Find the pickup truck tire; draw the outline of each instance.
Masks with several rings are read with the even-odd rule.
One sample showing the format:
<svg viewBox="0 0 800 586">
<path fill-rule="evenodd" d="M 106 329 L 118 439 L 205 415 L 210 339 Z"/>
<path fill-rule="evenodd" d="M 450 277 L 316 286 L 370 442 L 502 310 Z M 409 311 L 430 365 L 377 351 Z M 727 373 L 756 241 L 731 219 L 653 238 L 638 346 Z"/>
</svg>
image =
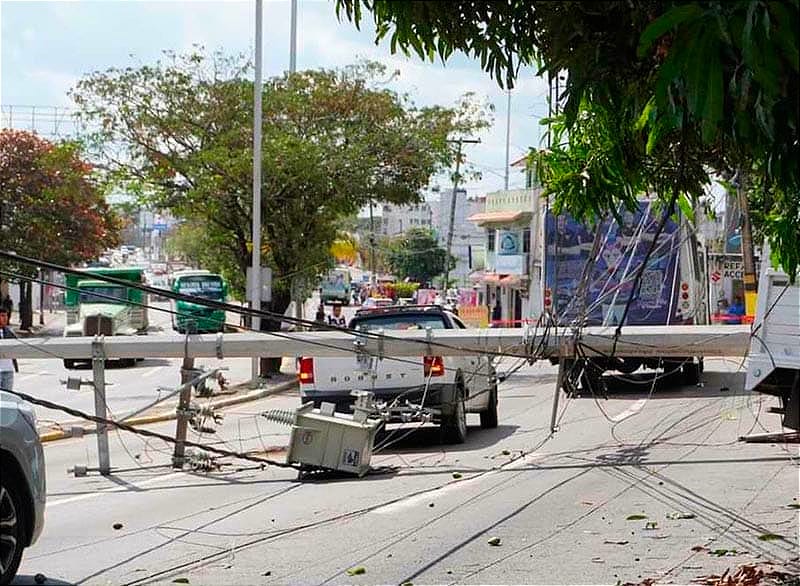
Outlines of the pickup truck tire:
<svg viewBox="0 0 800 586">
<path fill-rule="evenodd" d="M 495 381 L 489 389 L 489 399 L 487 409 L 484 411 L 480 412 L 480 424 L 482 429 L 492 429 L 498 427 L 498 406 L 497 385 Z"/>
<path fill-rule="evenodd" d="M 64 359 L 63 362 L 64 368 L 70 370 L 75 368 L 76 361 L 72 359 Z"/>
<path fill-rule="evenodd" d="M 461 444 L 465 442 L 467 436 L 466 411 L 464 394 L 462 385 L 459 384 L 454 395 L 454 408 L 451 413 L 442 416 L 441 427 L 442 443 L 453 444 Z"/>
</svg>

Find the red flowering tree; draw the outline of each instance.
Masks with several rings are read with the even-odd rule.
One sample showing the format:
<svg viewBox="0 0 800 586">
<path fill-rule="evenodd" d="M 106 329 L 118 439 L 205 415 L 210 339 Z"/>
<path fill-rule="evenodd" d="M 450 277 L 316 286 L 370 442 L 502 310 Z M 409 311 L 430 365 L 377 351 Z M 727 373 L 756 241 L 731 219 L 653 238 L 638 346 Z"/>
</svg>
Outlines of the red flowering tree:
<svg viewBox="0 0 800 586">
<path fill-rule="evenodd" d="M 69 142 L 52 143 L 30 132 L 3 128 L 0 132 L 0 250 L 68 265 L 96 258 L 105 249 L 119 244 L 119 221 L 106 202 L 104 194 L 90 164 L 81 159 L 78 145 Z M 20 317 L 23 329 L 30 327 L 32 321 L 31 282 L 21 278 Z M 32 277 L 38 272 L 35 267 L 0 260 L 0 271 Z M 0 280 L 16 280 L 0 272 Z"/>
</svg>

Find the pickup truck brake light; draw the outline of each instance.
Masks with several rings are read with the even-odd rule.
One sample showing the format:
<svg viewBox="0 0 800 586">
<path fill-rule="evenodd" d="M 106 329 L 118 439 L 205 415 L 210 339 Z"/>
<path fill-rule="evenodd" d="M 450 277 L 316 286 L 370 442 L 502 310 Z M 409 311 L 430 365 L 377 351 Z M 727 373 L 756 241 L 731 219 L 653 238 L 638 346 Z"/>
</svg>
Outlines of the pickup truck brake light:
<svg viewBox="0 0 800 586">
<path fill-rule="evenodd" d="M 443 376 L 445 371 L 444 367 L 443 358 L 440 356 L 425 356 L 423 361 L 424 367 L 424 377 L 433 376 L 431 377 L 439 376 Z"/>
<path fill-rule="evenodd" d="M 301 357 L 299 360 L 298 379 L 301 384 L 314 384 L 314 366 L 312 357 Z"/>
</svg>

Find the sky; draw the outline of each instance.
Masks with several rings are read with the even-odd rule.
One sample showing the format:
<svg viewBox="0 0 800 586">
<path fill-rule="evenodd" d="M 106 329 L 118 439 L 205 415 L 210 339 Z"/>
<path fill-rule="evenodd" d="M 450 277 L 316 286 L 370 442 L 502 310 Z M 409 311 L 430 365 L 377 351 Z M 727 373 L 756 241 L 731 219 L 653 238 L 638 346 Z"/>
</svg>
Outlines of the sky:
<svg viewBox="0 0 800 586">
<path fill-rule="evenodd" d="M 19 128 L 34 126 L 44 135 L 56 128 L 45 107 L 68 107 L 72 105 L 67 92 L 84 74 L 112 67 L 134 67 L 154 62 L 163 50 L 190 51 L 194 45 L 225 52 L 253 54 L 254 40 L 255 1 L 216 0 L 154 1 L 120 0 L 44 2 L 19 0 L 0 0 L 0 103 L 3 107 L 3 124 L 8 126 L 10 106 L 12 125 Z M 298 0 L 297 70 L 345 66 L 361 58 L 374 59 L 401 73 L 389 86 L 400 92 L 408 92 L 416 105 L 454 105 L 465 92 L 472 92 L 494 104 L 494 126 L 479 135 L 481 144 L 465 146 L 466 158 L 483 176 L 468 180 L 464 186 L 472 197 L 504 188 L 507 95 L 474 60 L 457 53 L 446 64 L 425 62 L 415 56 L 391 55 L 388 41 L 375 46 L 372 22 L 363 22 L 360 31 L 348 21 L 337 21 L 334 0 Z M 510 157 L 512 162 L 540 143 L 541 129 L 539 121 L 547 112 L 547 84 L 530 70 L 523 70 L 518 86 L 512 91 Z M 264 1 L 263 12 L 263 77 L 281 75 L 289 67 L 290 1 Z M 509 188 L 524 187 L 524 178 L 517 168 L 511 171 Z M 447 188 L 448 178 L 440 177 L 435 182 Z M 30 106 L 36 106 L 37 119 L 32 120 Z"/>
</svg>

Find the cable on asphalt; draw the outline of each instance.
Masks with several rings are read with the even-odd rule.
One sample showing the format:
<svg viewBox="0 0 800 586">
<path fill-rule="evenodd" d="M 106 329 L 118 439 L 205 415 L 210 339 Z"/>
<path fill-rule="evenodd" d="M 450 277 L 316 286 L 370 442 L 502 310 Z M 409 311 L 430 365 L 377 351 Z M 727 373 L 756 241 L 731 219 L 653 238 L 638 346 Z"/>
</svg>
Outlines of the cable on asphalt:
<svg viewBox="0 0 800 586">
<path fill-rule="evenodd" d="M 16 396 L 30 403 L 51 409 L 58 410 L 83 419 L 110 426 L 139 435 L 162 440 L 174 444 L 178 441 L 170 436 L 140 428 L 106 418 L 86 413 L 76 409 L 34 397 L 30 395 L 9 389 L 0 389 Z M 196 448 L 224 456 L 232 457 L 284 468 L 297 468 L 297 466 L 284 462 L 250 456 L 246 454 L 220 449 L 187 440 L 183 442 L 185 446 Z"/>
</svg>

